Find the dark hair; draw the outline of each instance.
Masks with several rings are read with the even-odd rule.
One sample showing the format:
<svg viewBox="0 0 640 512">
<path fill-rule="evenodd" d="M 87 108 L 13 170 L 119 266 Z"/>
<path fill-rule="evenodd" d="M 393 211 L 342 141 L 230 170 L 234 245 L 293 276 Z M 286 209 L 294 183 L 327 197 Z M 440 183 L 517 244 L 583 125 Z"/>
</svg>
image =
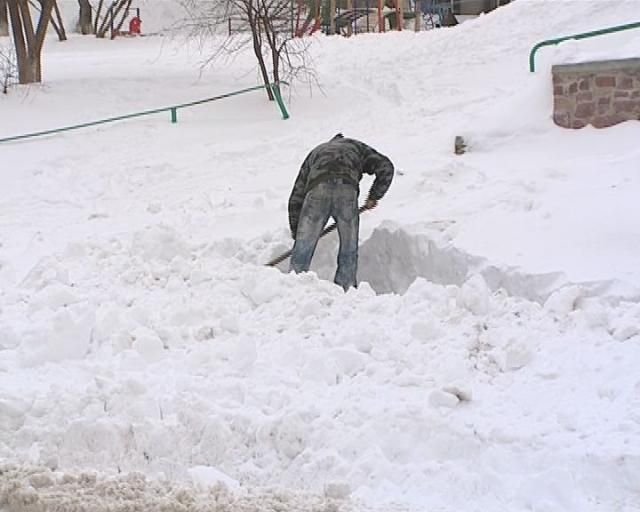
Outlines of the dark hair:
<svg viewBox="0 0 640 512">
<path fill-rule="evenodd" d="M 331 140 L 341 139 L 344 138 L 343 134 L 341 133 L 339 133 L 335 135 Z"/>
</svg>

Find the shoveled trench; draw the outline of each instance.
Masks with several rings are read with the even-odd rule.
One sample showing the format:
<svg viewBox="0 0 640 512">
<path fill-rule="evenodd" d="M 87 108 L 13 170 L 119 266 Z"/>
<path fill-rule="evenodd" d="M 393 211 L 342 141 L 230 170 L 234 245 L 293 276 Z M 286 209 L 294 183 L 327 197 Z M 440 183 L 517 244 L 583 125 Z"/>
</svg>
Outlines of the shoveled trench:
<svg viewBox="0 0 640 512">
<path fill-rule="evenodd" d="M 437 240 L 429 234 L 408 229 L 393 223 L 384 223 L 373 231 L 370 237 L 361 243 L 359 253 L 358 281 L 368 283 L 377 294 L 393 293 L 403 294 L 418 277 L 442 285 L 461 285 L 472 275 L 481 274 L 491 290 L 503 289 L 511 295 L 542 303 L 546 300 L 553 291 L 568 283 L 563 273 L 555 272 L 540 274 L 529 274 L 515 267 L 493 264 L 484 258 L 469 254 L 451 244 Z M 311 269 L 323 279 L 332 280 L 336 269 L 337 235 L 333 234 L 321 240 L 316 251 Z M 581 283 L 587 295 L 603 293 L 611 282 Z M 288 260 L 278 267 L 285 272 L 288 267 Z"/>
</svg>

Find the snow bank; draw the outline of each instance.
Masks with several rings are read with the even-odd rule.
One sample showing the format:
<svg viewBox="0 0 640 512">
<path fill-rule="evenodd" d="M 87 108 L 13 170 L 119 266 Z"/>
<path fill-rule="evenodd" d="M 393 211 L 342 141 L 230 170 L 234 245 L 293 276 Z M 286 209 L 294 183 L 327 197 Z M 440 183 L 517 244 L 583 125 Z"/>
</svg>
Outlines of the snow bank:
<svg viewBox="0 0 640 512">
<path fill-rule="evenodd" d="M 6 418 L 0 456 L 19 463 L 111 473 L 136 471 L 166 479 L 207 486 L 215 479 L 247 488 L 277 485 L 321 493 L 326 485 L 348 486 L 356 497 L 376 501 L 391 498 L 435 508 L 456 509 L 473 500 L 490 506 L 495 500 L 484 491 L 507 480 L 508 500 L 520 507 L 593 510 L 592 501 L 631 500 L 638 484 L 634 476 L 634 420 L 626 414 L 635 404 L 640 383 L 634 368 L 640 351 L 640 335 L 630 327 L 640 321 L 640 305 L 624 302 L 615 308 L 574 288 L 542 305 L 492 290 L 477 273 L 459 285 L 440 285 L 418 278 L 409 285 L 404 295 L 378 295 L 366 284 L 347 293 L 311 274 L 296 276 L 223 258 L 210 248 L 189 243 L 165 226 L 159 225 L 104 243 L 90 243 L 41 262 L 14 293 L 4 297 L 1 333 L 11 329 L 13 339 L 26 340 L 33 331 L 41 334 L 37 342 L 7 343 L 0 364 L 0 418 Z M 90 330 L 56 329 L 61 319 L 95 318 Z M 454 480 L 462 488 L 457 497 L 448 492 Z M 545 451 L 533 449 L 544 441 Z"/>
</svg>

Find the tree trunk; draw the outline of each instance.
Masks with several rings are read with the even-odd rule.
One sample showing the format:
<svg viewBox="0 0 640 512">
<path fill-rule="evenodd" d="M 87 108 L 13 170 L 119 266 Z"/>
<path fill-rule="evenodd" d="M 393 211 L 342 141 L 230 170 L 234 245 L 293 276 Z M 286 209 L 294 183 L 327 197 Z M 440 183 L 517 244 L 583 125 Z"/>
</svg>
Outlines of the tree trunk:
<svg viewBox="0 0 640 512">
<path fill-rule="evenodd" d="M 41 81 L 41 54 L 47 27 L 49 23 L 53 6 L 53 0 L 43 0 L 42 8 L 36 30 L 34 28 L 27 0 L 8 0 L 9 11 L 18 67 L 19 84 L 27 84 Z"/>
<path fill-rule="evenodd" d="M 55 30 L 58 35 L 60 41 L 66 41 L 67 39 L 66 32 L 64 26 L 63 20 L 56 0 L 53 0 L 53 6 L 58 23 L 57 26 L 54 19 L 51 15 L 51 22 Z M 40 0 L 41 4 L 44 10 L 44 0 Z"/>
<path fill-rule="evenodd" d="M 336 29 L 336 24 L 335 20 L 336 16 L 336 0 L 330 0 L 329 9 L 329 21 L 328 34 L 333 36 L 336 32 L 335 27 Z"/>
<path fill-rule="evenodd" d="M 9 36 L 8 18 L 7 5 L 7 0 L 0 0 L 0 36 Z"/>
<path fill-rule="evenodd" d="M 50 18 L 50 22 L 60 41 L 66 41 L 67 39 L 66 33 L 60 11 L 57 4 L 57 0 L 52 0 L 53 7 L 56 15 L 55 19 L 52 12 Z M 29 0 L 29 4 L 38 12 L 42 11 L 44 7 L 45 0 L 37 0 L 40 5 L 36 4 L 35 0 Z"/>
<path fill-rule="evenodd" d="M 96 34 L 98 33 L 98 25 L 103 5 L 103 0 L 99 0 L 98 7 L 97 5 L 93 28 L 93 33 Z"/>
<path fill-rule="evenodd" d="M 79 18 L 78 27 L 81 34 L 86 35 L 94 33 L 94 28 L 92 18 L 92 9 L 91 5 L 88 0 L 78 0 L 79 8 Z"/>
<path fill-rule="evenodd" d="M 273 48 L 272 51 L 273 78 L 275 84 L 279 87 L 280 85 L 280 55 L 277 49 Z"/>
<path fill-rule="evenodd" d="M 270 83 L 267 69 L 262 52 L 262 45 L 259 14 L 255 11 L 251 0 L 248 0 L 246 6 L 246 11 L 248 22 L 251 28 L 252 36 L 253 50 L 258 62 L 261 74 L 265 87 L 267 96 L 270 101 L 274 100 L 273 92 L 269 86 Z"/>
<path fill-rule="evenodd" d="M 132 0 L 127 0 L 126 3 L 121 4 L 121 7 L 125 7 L 124 8 L 120 22 L 117 24 L 116 29 L 116 33 L 119 33 L 122 29 L 122 27 L 126 19 L 131 6 Z M 117 17 L 117 12 L 115 16 Z"/>
<path fill-rule="evenodd" d="M 107 6 L 105 12 L 104 17 L 102 21 L 96 31 L 96 37 L 100 38 L 104 38 L 107 31 L 109 27 L 109 23 L 113 15 L 114 11 L 114 7 L 112 4 L 111 6 Z M 97 7 L 99 11 L 102 5 L 102 4 Z M 96 22 L 97 24 L 97 19 Z"/>
<path fill-rule="evenodd" d="M 27 73 L 26 64 L 28 58 L 26 40 L 23 30 L 22 19 L 18 6 L 18 0 L 8 0 L 8 6 L 15 48 L 19 74 L 19 83 L 30 83 L 22 80 L 27 78 L 26 71 Z"/>
<path fill-rule="evenodd" d="M 19 80 L 21 84 L 41 82 L 41 61 L 40 56 L 29 55 L 27 58 L 27 61 L 24 66 L 20 67 L 19 65 Z"/>
<path fill-rule="evenodd" d="M 100 38 L 104 38 L 107 31 L 111 28 L 116 29 L 116 20 L 124 7 L 131 4 L 131 0 L 120 0 L 117 2 L 112 3 L 105 13 L 105 16 L 99 28 L 96 32 L 96 37 Z M 121 27 L 124 22 L 124 15 L 123 18 L 118 26 Z M 111 38 L 115 37 L 115 34 L 111 33 Z M 126 17 L 126 10 L 125 15 Z"/>
</svg>

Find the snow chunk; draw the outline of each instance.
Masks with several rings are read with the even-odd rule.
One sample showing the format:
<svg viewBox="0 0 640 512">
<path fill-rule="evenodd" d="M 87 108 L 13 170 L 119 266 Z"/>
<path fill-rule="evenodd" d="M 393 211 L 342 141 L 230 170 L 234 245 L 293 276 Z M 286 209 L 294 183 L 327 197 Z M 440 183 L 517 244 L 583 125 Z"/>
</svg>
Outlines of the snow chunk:
<svg viewBox="0 0 640 512">
<path fill-rule="evenodd" d="M 458 298 L 458 304 L 465 308 L 474 314 L 479 315 L 486 315 L 489 310 L 489 300 L 490 292 L 486 282 L 481 274 L 476 274 L 467 280 L 462 286 L 459 291 Z"/>
<path fill-rule="evenodd" d="M 54 481 L 51 475 L 43 472 L 44 473 L 37 473 L 30 476 L 29 481 L 30 485 L 36 489 L 46 488 L 54 485 Z"/>
<path fill-rule="evenodd" d="M 504 361 L 504 365 L 506 369 L 510 370 L 514 370 L 522 368 L 531 362 L 533 358 L 532 354 L 526 347 L 522 346 L 518 346 L 514 347 L 510 347 L 506 352 Z"/>
<path fill-rule="evenodd" d="M 39 329 L 28 333 L 20 347 L 22 363 L 26 366 L 35 366 L 48 361 L 60 361 L 66 359 L 76 359 L 83 358 L 89 350 L 92 329 L 95 321 L 95 315 L 91 312 L 78 311 L 74 312 L 63 308 L 53 315 L 46 327 L 38 325 Z"/>
<path fill-rule="evenodd" d="M 15 431 L 21 428 L 24 423 L 26 414 L 28 410 L 28 406 L 26 403 L 16 400 L 12 400 L 0 399 L 0 430 L 7 432 Z"/>
<path fill-rule="evenodd" d="M 443 407 L 452 408 L 456 406 L 460 401 L 458 397 L 454 394 L 443 390 L 433 390 L 429 396 L 429 402 L 432 407 Z"/>
<path fill-rule="evenodd" d="M 149 227 L 143 231 L 137 232 L 134 236 L 132 244 L 132 250 L 142 254 L 145 259 L 154 260 L 170 261 L 177 256 L 187 257 L 189 254 L 189 250 L 186 244 L 178 235 L 174 230 L 165 226 L 158 225 Z"/>
<path fill-rule="evenodd" d="M 254 306 L 258 306 L 272 301 L 284 293 L 283 284 L 281 279 L 282 275 L 278 273 L 272 273 L 266 280 L 263 275 L 259 276 L 255 275 L 247 276 L 242 285 L 242 292 L 250 299 Z"/>
<path fill-rule="evenodd" d="M 444 392 L 452 394 L 457 397 L 461 401 L 465 401 L 467 402 L 472 400 L 472 390 L 468 386 L 461 384 L 453 384 L 451 385 L 445 386 L 442 388 Z"/>
<path fill-rule="evenodd" d="M 603 327 L 608 328 L 609 320 L 607 310 L 599 300 L 594 298 L 585 298 L 583 299 L 578 299 L 578 305 L 581 313 L 587 326 L 591 328 Z"/>
<path fill-rule="evenodd" d="M 367 356 L 360 352 L 344 349 L 336 349 L 331 351 L 331 357 L 335 362 L 337 368 L 340 375 L 345 375 L 352 377 L 364 370 L 367 359 Z"/>
<path fill-rule="evenodd" d="M 634 337 L 640 334 L 640 305 L 636 305 L 631 309 L 627 311 L 621 316 L 617 318 L 612 323 L 613 329 L 612 334 L 615 339 L 619 341 L 624 341 Z"/>
<path fill-rule="evenodd" d="M 619 341 L 625 341 L 636 336 L 640 334 L 640 327 L 637 323 L 630 320 L 623 320 L 614 328 L 613 335 L 614 338 Z"/>
<path fill-rule="evenodd" d="M 325 485 L 324 491 L 324 495 L 328 498 L 341 500 L 346 499 L 350 496 L 351 492 L 350 486 L 346 483 L 331 482 Z"/>
<path fill-rule="evenodd" d="M 145 327 L 137 327 L 132 333 L 134 340 L 132 346 L 142 357 L 146 362 L 155 362 L 161 360 L 164 354 L 164 345 L 157 333 L 150 329 Z"/>
<path fill-rule="evenodd" d="M 533 359 L 533 355 L 529 348 L 522 343 L 511 343 L 500 352 L 494 355 L 496 361 L 502 372 L 518 370 L 528 365 Z"/>
<path fill-rule="evenodd" d="M 577 300 L 583 295 L 580 286 L 570 285 L 561 288 L 553 292 L 546 301 L 544 305 L 545 311 L 559 316 L 563 316 L 567 315 L 576 309 Z"/>
<path fill-rule="evenodd" d="M 306 446 L 309 435 L 309 426 L 303 420 L 299 414 L 291 414 L 284 417 L 275 424 L 274 439 L 275 447 L 277 451 L 289 459 L 293 459 L 302 453 Z"/>
<path fill-rule="evenodd" d="M 73 292 L 71 287 L 58 283 L 54 283 L 44 288 L 35 298 L 31 303 L 31 307 L 34 311 L 42 308 L 47 307 L 53 310 L 79 302 L 81 299 Z"/>
</svg>

